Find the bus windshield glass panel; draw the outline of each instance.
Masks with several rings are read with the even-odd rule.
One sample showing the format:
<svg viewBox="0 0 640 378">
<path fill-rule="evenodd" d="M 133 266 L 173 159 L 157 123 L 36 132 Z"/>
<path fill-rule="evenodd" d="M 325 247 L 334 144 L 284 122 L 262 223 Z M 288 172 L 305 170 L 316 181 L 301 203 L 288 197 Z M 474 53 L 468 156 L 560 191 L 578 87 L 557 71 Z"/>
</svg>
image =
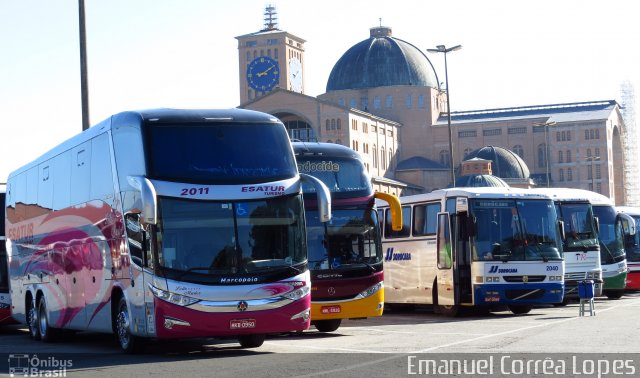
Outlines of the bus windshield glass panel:
<svg viewBox="0 0 640 378">
<path fill-rule="evenodd" d="M 378 224 L 377 211 L 370 209 L 337 209 L 332 212 L 332 221 L 324 223 L 320 222 L 317 211 L 308 209 L 306 216 L 308 239 L 308 248 L 310 268 L 315 270 L 322 269 L 357 268 L 382 262 L 382 252 L 378 230 Z"/>
<path fill-rule="evenodd" d="M 574 250 L 581 250 L 584 248 L 592 248 L 598 244 L 597 236 L 592 222 L 593 216 L 592 209 L 589 204 L 577 203 L 564 203 L 557 207 L 560 219 L 564 222 L 565 232 L 565 249 L 569 251 Z"/>
<path fill-rule="evenodd" d="M 552 201 L 529 200 L 475 199 L 469 201 L 471 214 L 474 220 L 476 230 L 473 242 L 473 259 L 477 261 L 495 260 L 508 261 L 561 260 L 561 241 L 557 227 L 555 210 Z"/>
<path fill-rule="evenodd" d="M 279 124 L 189 124 L 187 125 L 152 125 L 148 127 L 150 151 L 149 165 L 152 178 L 173 181 L 216 184 L 246 184 L 275 181 L 291 178 L 297 176 L 295 161 L 285 129 Z"/>
<path fill-rule="evenodd" d="M 615 208 L 611 206 L 594 206 L 593 209 L 595 216 L 598 217 L 599 223 L 598 237 L 599 239 L 601 250 L 601 260 L 603 264 L 611 264 L 622 261 L 625 257 L 625 253 L 623 245 L 623 233 L 622 224 L 617 218 L 617 214 Z"/>
<path fill-rule="evenodd" d="M 343 194 L 351 196 L 360 195 L 364 196 L 372 194 L 372 188 L 369 178 L 366 174 L 366 169 L 360 160 L 354 159 L 327 158 L 317 157 L 307 157 L 303 155 L 297 158 L 299 172 L 308 174 L 319 179 L 328 187 L 331 192 L 336 194 L 335 198 L 341 197 L 338 194 Z M 303 183 L 303 193 L 314 193 L 316 189 L 311 185 Z"/>
<path fill-rule="evenodd" d="M 194 201 L 163 197 L 159 199 L 160 217 L 158 236 L 159 265 L 164 268 L 168 278 L 186 278 L 184 271 L 199 276 L 195 278 L 200 280 L 221 275 L 227 276 L 232 275 L 255 274 L 259 272 L 272 273 L 306 262 L 304 222 L 301 216 L 303 211 L 301 195 L 262 200 L 238 202 Z"/>
<path fill-rule="evenodd" d="M 636 232 L 635 235 L 630 235 L 625 238 L 625 249 L 627 261 L 634 262 L 640 262 L 640 232 Z M 640 225 L 640 217 L 634 218 L 636 225 L 637 230 Z"/>
</svg>

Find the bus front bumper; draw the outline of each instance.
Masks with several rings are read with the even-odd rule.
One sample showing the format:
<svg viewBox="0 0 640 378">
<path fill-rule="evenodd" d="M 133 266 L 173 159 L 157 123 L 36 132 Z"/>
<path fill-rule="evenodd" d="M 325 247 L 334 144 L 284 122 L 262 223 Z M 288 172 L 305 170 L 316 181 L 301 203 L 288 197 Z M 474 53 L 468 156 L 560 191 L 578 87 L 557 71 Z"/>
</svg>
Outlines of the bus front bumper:
<svg viewBox="0 0 640 378">
<path fill-rule="evenodd" d="M 536 304 L 559 303 L 563 301 L 564 285 L 561 283 L 548 283 L 544 284 L 488 284 L 474 285 L 474 305 L 509 304 Z"/>
<path fill-rule="evenodd" d="M 339 319 L 362 318 L 380 316 L 383 314 L 384 304 L 384 290 L 382 289 L 372 295 L 362 299 L 357 299 L 337 301 L 312 301 L 311 306 L 311 318 L 313 321 L 318 320 Z"/>
</svg>

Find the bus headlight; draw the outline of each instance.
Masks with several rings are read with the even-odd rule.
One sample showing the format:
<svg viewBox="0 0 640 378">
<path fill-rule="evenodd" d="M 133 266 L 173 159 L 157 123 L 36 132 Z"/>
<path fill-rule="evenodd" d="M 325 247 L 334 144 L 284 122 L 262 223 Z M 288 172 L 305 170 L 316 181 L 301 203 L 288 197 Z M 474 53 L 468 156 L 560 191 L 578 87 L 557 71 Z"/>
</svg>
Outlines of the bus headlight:
<svg viewBox="0 0 640 378">
<path fill-rule="evenodd" d="M 379 282 L 377 283 L 358 294 L 354 299 L 363 299 L 375 294 L 377 292 L 383 288 L 383 282 Z"/>
<path fill-rule="evenodd" d="M 305 285 L 283 295 L 285 297 L 294 301 L 302 298 L 309 294 L 311 288 L 307 285 Z"/>
<path fill-rule="evenodd" d="M 194 298 L 174 293 L 160 289 L 151 285 L 148 285 L 154 296 L 162 300 L 181 306 L 188 306 L 193 304 L 199 301 L 199 299 Z"/>
</svg>

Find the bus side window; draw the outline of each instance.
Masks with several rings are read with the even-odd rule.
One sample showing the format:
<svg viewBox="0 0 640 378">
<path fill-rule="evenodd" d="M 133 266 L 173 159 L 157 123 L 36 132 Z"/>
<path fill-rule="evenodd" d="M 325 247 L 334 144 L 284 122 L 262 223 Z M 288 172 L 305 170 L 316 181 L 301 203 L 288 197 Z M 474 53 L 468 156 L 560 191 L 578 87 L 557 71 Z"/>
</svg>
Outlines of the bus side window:
<svg viewBox="0 0 640 378">
<path fill-rule="evenodd" d="M 402 206 L 403 227 L 401 231 L 393 231 L 392 228 L 391 213 L 388 209 L 385 214 L 385 237 L 389 238 L 406 237 L 410 236 L 411 226 L 411 206 Z"/>
<path fill-rule="evenodd" d="M 436 231 L 436 226 L 437 214 L 440 210 L 440 203 L 429 203 L 431 204 L 414 205 L 413 236 L 435 235 Z"/>
</svg>

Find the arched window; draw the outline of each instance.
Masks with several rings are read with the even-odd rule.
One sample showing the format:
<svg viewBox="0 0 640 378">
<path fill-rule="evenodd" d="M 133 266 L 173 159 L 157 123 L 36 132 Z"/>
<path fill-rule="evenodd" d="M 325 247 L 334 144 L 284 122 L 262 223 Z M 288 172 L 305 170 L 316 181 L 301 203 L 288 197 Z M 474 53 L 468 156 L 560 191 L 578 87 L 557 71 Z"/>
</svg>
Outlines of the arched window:
<svg viewBox="0 0 640 378">
<path fill-rule="evenodd" d="M 293 121 L 287 121 L 283 122 L 288 133 L 290 138 L 306 142 L 317 141 L 314 131 L 309 124 L 303 121 L 299 120 L 295 120 Z"/>
<path fill-rule="evenodd" d="M 573 179 L 572 168 L 567 168 L 567 181 L 572 181 Z"/>
<path fill-rule="evenodd" d="M 572 161 L 572 157 L 571 150 L 567 150 L 565 155 L 566 157 L 566 161 L 567 163 L 571 163 Z"/>
<path fill-rule="evenodd" d="M 564 169 L 559 169 L 559 181 L 563 182 L 564 180 Z"/>
<path fill-rule="evenodd" d="M 391 169 L 393 165 L 393 155 L 391 150 L 390 148 L 388 152 L 389 156 L 388 163 L 389 169 Z"/>
<path fill-rule="evenodd" d="M 326 129 L 327 131 L 330 130 L 330 121 L 328 118 L 326 121 Z"/>
<path fill-rule="evenodd" d="M 378 157 L 377 148 L 375 144 L 373 146 L 373 167 L 376 168 L 378 167 Z"/>
<path fill-rule="evenodd" d="M 380 164 L 382 169 L 386 169 L 386 160 L 385 149 L 386 148 L 382 147 L 380 149 Z"/>
<path fill-rule="evenodd" d="M 335 119 L 331 119 L 331 130 L 335 130 L 336 128 L 336 126 Z"/>
<path fill-rule="evenodd" d="M 558 163 L 563 163 L 564 161 L 563 151 L 561 150 L 559 151 L 558 152 Z"/>
<path fill-rule="evenodd" d="M 342 144 L 341 139 L 336 139 L 335 144 Z"/>
<path fill-rule="evenodd" d="M 328 139 L 326 143 L 333 143 L 332 140 L 329 139 L 329 141 Z"/>
<path fill-rule="evenodd" d="M 521 158 L 525 159 L 524 158 L 524 153 L 523 146 L 521 145 L 515 145 L 512 149 L 513 152 Z"/>
<path fill-rule="evenodd" d="M 340 130 L 341 128 L 341 119 L 337 119 L 336 129 Z"/>
<path fill-rule="evenodd" d="M 545 168 L 546 166 L 546 145 L 544 144 L 540 144 L 537 149 L 538 153 L 538 158 L 537 160 L 538 164 L 538 168 Z"/>
</svg>

